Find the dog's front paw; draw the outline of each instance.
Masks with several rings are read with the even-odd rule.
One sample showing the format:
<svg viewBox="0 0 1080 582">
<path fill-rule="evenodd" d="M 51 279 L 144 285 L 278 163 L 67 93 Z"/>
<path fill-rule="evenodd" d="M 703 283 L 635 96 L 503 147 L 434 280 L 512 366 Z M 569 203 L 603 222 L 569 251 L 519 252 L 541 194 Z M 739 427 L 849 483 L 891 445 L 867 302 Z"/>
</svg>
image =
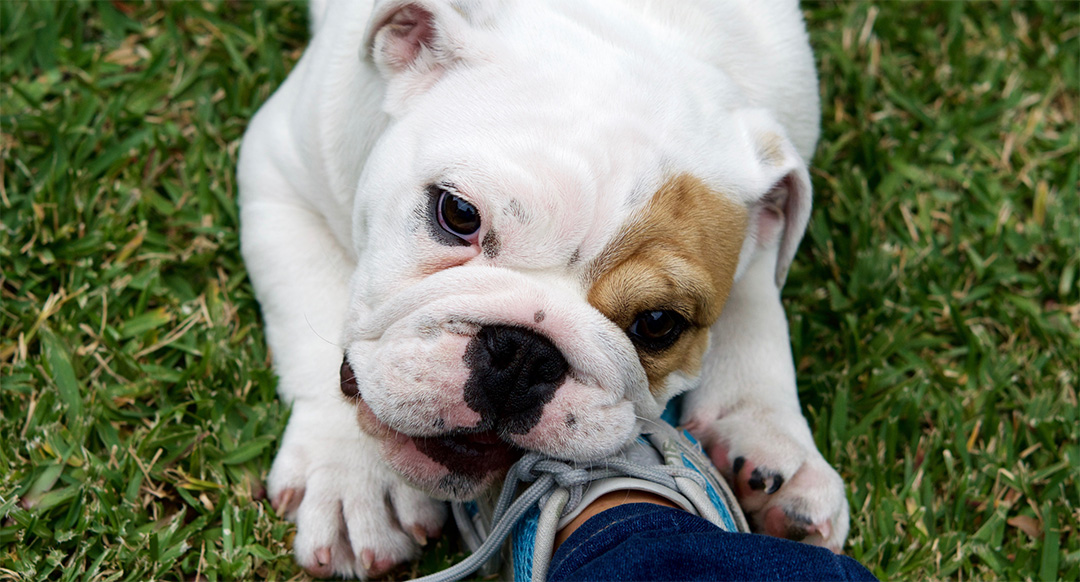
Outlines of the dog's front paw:
<svg viewBox="0 0 1080 582">
<path fill-rule="evenodd" d="M 385 573 L 396 565 L 417 558 L 421 545 L 440 534 L 445 517 L 444 504 L 409 486 L 381 462 L 377 445 L 359 431 L 354 422 L 337 430 L 326 426 L 295 426 L 300 419 L 295 411 L 269 476 L 269 499 L 277 512 L 298 524 L 293 546 L 297 561 L 311 576 L 322 578 L 334 576 L 367 578 Z"/>
<path fill-rule="evenodd" d="M 754 530 L 758 532 L 826 547 L 837 553 L 841 551 L 849 529 L 849 510 L 842 479 L 817 450 L 802 418 L 771 414 L 756 414 L 752 411 L 739 411 L 719 418 L 694 417 L 685 425 L 702 444 L 716 466 L 730 483 Z"/>
</svg>

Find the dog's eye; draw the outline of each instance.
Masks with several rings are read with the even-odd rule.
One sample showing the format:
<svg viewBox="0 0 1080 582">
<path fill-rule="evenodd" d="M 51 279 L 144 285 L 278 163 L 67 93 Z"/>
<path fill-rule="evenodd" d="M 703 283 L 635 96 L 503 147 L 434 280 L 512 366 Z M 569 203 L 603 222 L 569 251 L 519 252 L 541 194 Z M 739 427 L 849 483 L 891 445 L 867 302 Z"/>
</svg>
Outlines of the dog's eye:
<svg viewBox="0 0 1080 582">
<path fill-rule="evenodd" d="M 471 242 L 481 225 L 480 215 L 475 206 L 458 196 L 446 190 L 442 190 L 437 203 L 437 217 L 439 225 L 447 232 L 463 240 Z"/>
<path fill-rule="evenodd" d="M 639 313 L 627 330 L 632 341 L 640 347 L 652 351 L 665 349 L 675 343 L 688 325 L 687 320 L 675 311 L 665 310 L 656 310 Z"/>
</svg>

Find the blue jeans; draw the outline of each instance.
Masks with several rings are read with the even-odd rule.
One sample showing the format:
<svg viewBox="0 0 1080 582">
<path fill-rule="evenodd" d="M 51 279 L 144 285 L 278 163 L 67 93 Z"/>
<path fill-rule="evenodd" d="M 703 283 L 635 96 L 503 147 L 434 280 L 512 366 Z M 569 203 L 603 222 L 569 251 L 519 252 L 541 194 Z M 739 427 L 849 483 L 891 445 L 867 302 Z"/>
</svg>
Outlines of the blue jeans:
<svg viewBox="0 0 1080 582">
<path fill-rule="evenodd" d="M 703 519 L 680 510 L 653 504 L 639 503 L 616 506 L 590 518 L 555 551 L 548 573 L 549 581 L 604 580 L 829 580 L 870 581 L 876 579 L 866 568 L 851 558 L 837 555 L 826 549 L 763 535 L 725 532 Z"/>
</svg>

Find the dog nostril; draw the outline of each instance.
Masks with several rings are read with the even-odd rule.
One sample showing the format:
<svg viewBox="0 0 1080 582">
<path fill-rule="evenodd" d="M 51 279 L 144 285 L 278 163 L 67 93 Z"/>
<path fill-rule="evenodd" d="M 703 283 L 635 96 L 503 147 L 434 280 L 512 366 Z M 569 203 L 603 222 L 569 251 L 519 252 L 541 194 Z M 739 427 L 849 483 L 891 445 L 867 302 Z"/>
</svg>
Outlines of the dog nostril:
<svg viewBox="0 0 1080 582">
<path fill-rule="evenodd" d="M 466 390 L 466 403 L 480 413 L 491 412 L 516 428 L 509 429 L 515 433 L 527 431 L 539 417 L 543 405 L 552 399 L 557 388 L 568 372 L 569 366 L 559 349 L 547 338 L 528 329 L 506 326 L 484 326 L 477 334 L 466 352 L 466 359 L 473 372 Z"/>
<path fill-rule="evenodd" d="M 359 394 L 358 384 L 354 373 L 349 364 L 347 357 L 345 357 L 340 368 L 340 388 L 343 394 L 349 398 L 356 398 Z"/>
</svg>

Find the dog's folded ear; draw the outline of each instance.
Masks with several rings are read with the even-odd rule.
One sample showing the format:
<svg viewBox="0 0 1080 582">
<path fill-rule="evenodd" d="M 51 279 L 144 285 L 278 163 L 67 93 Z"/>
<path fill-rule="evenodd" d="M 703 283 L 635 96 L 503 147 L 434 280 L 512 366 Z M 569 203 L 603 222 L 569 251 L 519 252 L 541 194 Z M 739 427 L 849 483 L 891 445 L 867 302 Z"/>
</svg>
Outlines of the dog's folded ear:
<svg viewBox="0 0 1080 582">
<path fill-rule="evenodd" d="M 755 159 L 753 182 L 759 185 L 749 206 L 749 234 L 747 244 L 755 248 L 744 248 L 742 263 L 747 261 L 754 253 L 764 250 L 777 252 L 775 279 L 778 288 L 783 286 L 791 263 L 808 224 L 812 203 L 812 191 L 807 165 L 785 133 L 781 125 L 769 114 L 762 110 L 742 110 L 738 112 L 740 123 Z"/>
<path fill-rule="evenodd" d="M 468 60 L 474 34 L 473 21 L 487 16 L 486 11 L 470 5 L 469 9 L 454 6 L 451 2 L 435 0 L 389 0 L 376 3 L 365 37 L 363 57 L 371 60 L 388 84 L 386 108 L 392 113 L 405 107 L 410 98 L 422 93 L 435 84 L 445 71 L 459 61 Z"/>
</svg>

